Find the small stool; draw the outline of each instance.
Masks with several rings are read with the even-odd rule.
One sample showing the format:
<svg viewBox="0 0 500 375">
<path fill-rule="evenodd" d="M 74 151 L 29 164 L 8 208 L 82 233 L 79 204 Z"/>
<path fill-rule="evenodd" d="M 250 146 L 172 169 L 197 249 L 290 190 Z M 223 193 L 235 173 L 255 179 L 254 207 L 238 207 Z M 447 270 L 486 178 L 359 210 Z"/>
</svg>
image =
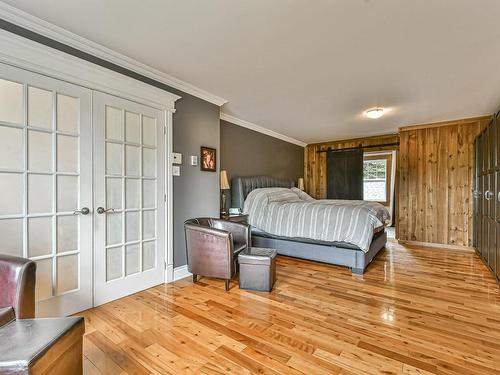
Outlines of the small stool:
<svg viewBox="0 0 500 375">
<path fill-rule="evenodd" d="M 277 249 L 250 247 L 241 252 L 238 257 L 239 269 L 239 285 L 240 289 L 245 289 L 259 291 L 265 291 L 270 292 L 273 288 L 276 278 L 276 269 L 275 264 L 277 253 Z"/>
</svg>

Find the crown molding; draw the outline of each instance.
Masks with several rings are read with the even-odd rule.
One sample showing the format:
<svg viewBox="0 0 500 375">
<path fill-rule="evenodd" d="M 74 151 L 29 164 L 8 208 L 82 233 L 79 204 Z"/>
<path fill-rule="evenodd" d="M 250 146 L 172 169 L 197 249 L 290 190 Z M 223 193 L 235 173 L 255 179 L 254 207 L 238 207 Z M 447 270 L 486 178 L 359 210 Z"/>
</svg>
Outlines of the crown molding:
<svg viewBox="0 0 500 375">
<path fill-rule="evenodd" d="M 47 48 L 41 44 L 1 29 L 0 30 L 0 63 L 6 64 L 58 79 L 92 89 L 107 93 L 160 109 L 175 112 L 175 102 L 181 97 L 164 90 L 147 84 L 124 75 L 91 63 L 87 61 L 51 48 Z"/>
<path fill-rule="evenodd" d="M 114 51 L 71 32 L 18 9 L 0 1 L 0 17 L 4 20 L 39 34 L 107 61 L 184 92 L 219 106 L 221 106 L 229 101 L 213 94 L 191 84 L 183 81 Z"/>
<path fill-rule="evenodd" d="M 479 122 L 488 122 L 492 119 L 493 115 L 483 115 L 480 116 L 450 120 L 421 124 L 408 125 L 400 127 L 399 132 L 431 128 L 446 126 L 455 125 L 466 125 L 475 124 Z"/>
<path fill-rule="evenodd" d="M 221 112 L 220 115 L 220 119 L 255 131 L 296 145 L 304 147 L 308 144 L 301 141 L 284 135 L 255 124 L 235 117 Z"/>
</svg>

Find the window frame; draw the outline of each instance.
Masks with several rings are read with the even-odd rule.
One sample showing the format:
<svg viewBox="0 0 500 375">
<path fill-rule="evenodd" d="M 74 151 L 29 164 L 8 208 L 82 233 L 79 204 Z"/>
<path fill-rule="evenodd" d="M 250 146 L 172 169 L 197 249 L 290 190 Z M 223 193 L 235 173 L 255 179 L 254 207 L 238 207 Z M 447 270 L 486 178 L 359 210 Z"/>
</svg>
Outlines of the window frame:
<svg viewBox="0 0 500 375">
<path fill-rule="evenodd" d="M 363 159 L 363 184 L 365 184 L 365 181 L 385 181 L 385 200 L 366 200 L 363 195 L 363 199 L 370 202 L 375 202 L 380 203 L 387 206 L 390 202 L 391 177 L 391 167 L 392 169 L 391 162 L 392 162 L 391 155 L 365 155 Z M 365 163 L 374 162 L 378 161 L 383 161 L 385 165 L 385 178 L 383 179 L 379 178 L 367 179 L 365 177 L 364 169 Z"/>
</svg>

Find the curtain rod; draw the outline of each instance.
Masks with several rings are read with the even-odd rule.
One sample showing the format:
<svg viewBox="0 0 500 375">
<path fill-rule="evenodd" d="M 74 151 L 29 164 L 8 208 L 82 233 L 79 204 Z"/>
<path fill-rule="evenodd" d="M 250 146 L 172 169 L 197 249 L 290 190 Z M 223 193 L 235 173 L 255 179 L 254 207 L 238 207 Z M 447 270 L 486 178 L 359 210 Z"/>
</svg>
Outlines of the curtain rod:
<svg viewBox="0 0 500 375">
<path fill-rule="evenodd" d="M 369 148 L 385 147 L 394 146 L 399 146 L 400 142 L 393 142 L 395 143 L 379 144 L 374 145 L 370 145 L 362 146 L 364 145 L 360 144 L 357 146 L 338 149 L 333 149 L 329 147 L 329 149 L 316 151 L 317 153 L 330 152 L 337 152 L 342 151 L 353 150 Z"/>
</svg>

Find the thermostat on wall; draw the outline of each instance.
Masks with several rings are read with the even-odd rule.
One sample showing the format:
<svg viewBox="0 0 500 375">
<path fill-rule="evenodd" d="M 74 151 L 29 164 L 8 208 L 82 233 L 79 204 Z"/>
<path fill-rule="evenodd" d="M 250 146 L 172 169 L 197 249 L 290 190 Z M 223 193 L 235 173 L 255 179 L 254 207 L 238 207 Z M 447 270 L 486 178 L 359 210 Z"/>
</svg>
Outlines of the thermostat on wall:
<svg viewBox="0 0 500 375">
<path fill-rule="evenodd" d="M 172 153 L 172 163 L 175 164 L 182 164 L 182 154 L 180 153 Z"/>
<path fill-rule="evenodd" d="M 175 176 L 180 176 L 181 172 L 180 174 L 180 166 L 176 165 L 175 165 L 173 166 L 172 167 L 172 175 Z"/>
<path fill-rule="evenodd" d="M 198 164 L 198 157 L 194 155 L 192 156 L 191 157 L 191 166 L 197 166 Z"/>
</svg>

